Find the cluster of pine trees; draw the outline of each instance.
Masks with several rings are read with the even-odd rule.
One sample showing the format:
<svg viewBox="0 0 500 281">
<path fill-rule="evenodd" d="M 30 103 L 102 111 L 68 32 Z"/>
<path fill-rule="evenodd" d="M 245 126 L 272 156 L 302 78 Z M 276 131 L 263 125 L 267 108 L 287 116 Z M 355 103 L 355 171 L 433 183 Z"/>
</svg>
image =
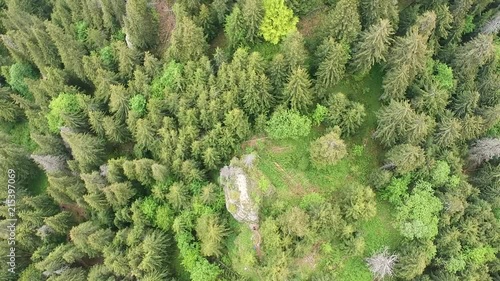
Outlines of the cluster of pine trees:
<svg viewBox="0 0 500 281">
<path fill-rule="evenodd" d="M 347 153 L 342 139 L 356 133 L 366 116 L 364 106 L 331 89 L 345 78 L 356 82 L 368 75 L 374 66 L 384 69 L 382 107 L 377 114 L 377 127 L 373 136 L 386 149 L 385 162 L 373 175 L 372 184 L 377 194 L 395 206 L 395 223 L 405 240 L 391 271 L 400 280 L 495 280 L 500 277 L 500 176 L 500 44 L 498 40 L 498 4 L 491 0 L 418 1 L 401 8 L 395 1 L 336 0 L 188 0 L 151 2 L 144 0 L 53 0 L 31 1 L 6 0 L 1 2 L 1 56 L 0 121 L 10 125 L 28 124 L 33 147 L 24 146 L 4 132 L 0 132 L 0 183 L 8 183 L 7 169 L 15 169 L 17 176 L 16 274 L 7 274 L 9 265 L 2 261 L 0 269 L 7 280 L 186 280 L 239 280 L 245 277 L 229 257 L 224 243 L 230 234 L 230 216 L 225 209 L 224 194 L 213 173 L 240 151 L 241 143 L 255 134 L 267 134 L 273 138 L 295 138 L 307 135 L 313 125 L 331 128 L 330 133 L 315 141 L 310 150 L 316 166 L 332 165 Z M 294 206 L 261 226 L 267 257 L 259 264 L 254 255 L 241 255 L 240 259 L 254 259 L 262 280 L 296 280 L 290 261 L 291 244 L 315 233 L 332 232 L 353 252 L 360 252 L 354 225 L 375 215 L 375 192 L 369 187 L 351 183 L 336 204 L 310 196 L 301 208 Z M 8 207 L 0 203 L 1 254 L 8 253 Z M 320 22 L 307 37 L 296 30 L 300 18 L 316 13 L 320 15 Z M 33 195 L 30 180 L 39 168 L 49 177 L 46 191 Z M 254 51 L 258 44 L 277 50 L 271 54 Z M 328 272 L 314 274 L 315 280 L 328 280 Z M 1 188 L 0 199 L 7 198 L 7 189 Z M 225 44 L 208 44 L 223 37 Z M 373 272 L 382 278 L 389 273 Z"/>
</svg>

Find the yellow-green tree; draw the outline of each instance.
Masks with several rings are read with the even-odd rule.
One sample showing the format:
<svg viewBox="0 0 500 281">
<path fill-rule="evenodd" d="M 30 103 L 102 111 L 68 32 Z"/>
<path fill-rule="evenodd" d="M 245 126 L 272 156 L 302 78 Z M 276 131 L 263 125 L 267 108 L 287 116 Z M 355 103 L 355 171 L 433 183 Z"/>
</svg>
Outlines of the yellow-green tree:
<svg viewBox="0 0 500 281">
<path fill-rule="evenodd" d="M 264 0 L 263 4 L 265 12 L 263 20 L 260 29 L 261 33 L 265 40 L 271 42 L 272 44 L 276 44 L 284 37 L 288 34 L 296 29 L 296 25 L 299 19 L 293 15 L 293 11 L 286 6 L 284 0 Z"/>
</svg>

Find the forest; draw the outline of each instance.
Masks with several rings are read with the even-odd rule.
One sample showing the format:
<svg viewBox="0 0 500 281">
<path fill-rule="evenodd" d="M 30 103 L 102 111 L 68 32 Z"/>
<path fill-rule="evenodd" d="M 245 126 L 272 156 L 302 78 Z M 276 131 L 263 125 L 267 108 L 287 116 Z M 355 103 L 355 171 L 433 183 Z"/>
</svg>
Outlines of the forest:
<svg viewBox="0 0 500 281">
<path fill-rule="evenodd" d="M 174 281 L 302 281 L 401 281 L 500 281 L 500 3 L 494 0 L 23 0 L 0 0 L 0 280 L 43 281 Z"/>
</svg>

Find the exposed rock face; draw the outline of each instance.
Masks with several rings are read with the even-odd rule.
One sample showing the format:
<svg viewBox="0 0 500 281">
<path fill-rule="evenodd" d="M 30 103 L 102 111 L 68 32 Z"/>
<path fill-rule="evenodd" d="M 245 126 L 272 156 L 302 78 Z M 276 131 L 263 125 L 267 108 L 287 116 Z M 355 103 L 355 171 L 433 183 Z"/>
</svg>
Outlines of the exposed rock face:
<svg viewBox="0 0 500 281">
<path fill-rule="evenodd" d="M 257 185 L 248 175 L 244 168 L 240 167 L 241 163 L 238 159 L 233 159 L 230 165 L 222 168 L 220 172 L 220 181 L 224 189 L 226 205 L 227 210 L 231 213 L 236 220 L 243 223 L 252 224 L 258 224 L 258 208 L 251 196 L 253 191 Z M 244 156 L 243 159 L 249 159 L 248 156 Z M 243 165 L 248 167 L 248 162 Z"/>
</svg>

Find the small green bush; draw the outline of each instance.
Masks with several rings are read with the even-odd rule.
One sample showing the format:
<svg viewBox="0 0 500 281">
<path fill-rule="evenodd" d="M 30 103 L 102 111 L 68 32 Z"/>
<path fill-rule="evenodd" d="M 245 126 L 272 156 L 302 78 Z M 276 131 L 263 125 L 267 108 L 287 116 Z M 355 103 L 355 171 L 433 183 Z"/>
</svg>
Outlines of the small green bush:
<svg viewBox="0 0 500 281">
<path fill-rule="evenodd" d="M 308 117 L 300 115 L 300 114 L 294 111 L 288 110 L 278 110 L 272 115 L 271 119 L 267 122 L 266 131 L 270 138 L 275 139 L 295 139 L 309 135 L 311 128 L 312 121 Z"/>
</svg>

